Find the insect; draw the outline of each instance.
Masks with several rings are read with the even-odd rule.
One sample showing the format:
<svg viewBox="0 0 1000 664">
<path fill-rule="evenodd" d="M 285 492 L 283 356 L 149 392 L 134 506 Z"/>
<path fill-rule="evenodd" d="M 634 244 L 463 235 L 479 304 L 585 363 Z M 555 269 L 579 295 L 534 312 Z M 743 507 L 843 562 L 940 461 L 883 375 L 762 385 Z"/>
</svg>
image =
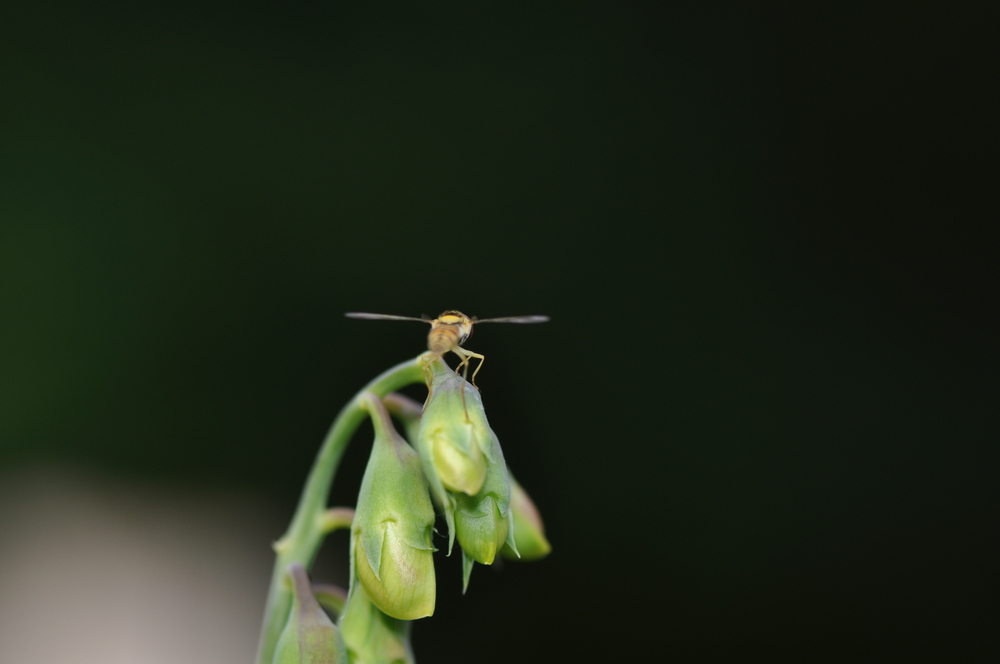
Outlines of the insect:
<svg viewBox="0 0 1000 664">
<path fill-rule="evenodd" d="M 431 354 L 427 360 L 428 364 L 441 358 L 449 352 L 454 352 L 461 360 L 456 370 L 463 369 L 463 378 L 467 378 L 468 367 L 471 359 L 478 359 L 479 363 L 473 373 L 472 383 L 475 387 L 475 378 L 482 366 L 484 359 L 483 355 L 465 349 L 461 346 L 470 336 L 474 325 L 482 323 L 540 323 L 548 321 L 550 317 L 542 315 L 490 318 L 480 320 L 474 317 L 470 317 L 456 310 L 449 310 L 434 319 L 367 313 L 350 312 L 345 314 L 349 318 L 376 320 L 399 320 L 425 322 L 431 325 L 427 345 Z"/>
</svg>

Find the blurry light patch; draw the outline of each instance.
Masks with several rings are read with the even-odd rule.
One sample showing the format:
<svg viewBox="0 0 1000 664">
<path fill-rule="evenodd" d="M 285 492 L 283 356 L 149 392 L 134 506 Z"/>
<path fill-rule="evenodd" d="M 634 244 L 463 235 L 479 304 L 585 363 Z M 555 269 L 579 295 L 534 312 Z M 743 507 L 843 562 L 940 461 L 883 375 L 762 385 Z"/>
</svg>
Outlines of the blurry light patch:
<svg viewBox="0 0 1000 664">
<path fill-rule="evenodd" d="M 79 664 L 241 663 L 253 660 L 272 559 L 270 544 L 285 527 L 277 509 L 257 496 L 173 487 L 165 484 L 153 486 L 45 468 L 0 473 L 0 662 L 72 662 Z"/>
</svg>

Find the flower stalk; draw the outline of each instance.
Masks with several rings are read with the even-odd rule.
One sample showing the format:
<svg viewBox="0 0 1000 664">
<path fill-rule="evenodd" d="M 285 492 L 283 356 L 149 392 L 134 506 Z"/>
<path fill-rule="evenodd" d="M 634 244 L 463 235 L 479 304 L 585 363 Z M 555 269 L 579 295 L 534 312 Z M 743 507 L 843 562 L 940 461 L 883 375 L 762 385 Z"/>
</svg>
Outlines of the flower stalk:
<svg viewBox="0 0 1000 664">
<path fill-rule="evenodd" d="M 324 519 L 330 488 L 344 451 L 354 432 L 368 413 L 360 402 L 361 397 L 367 393 L 382 397 L 407 385 L 424 382 L 422 355 L 392 367 L 365 386 L 339 413 L 321 446 L 302 492 L 296 512 L 286 533 L 274 546 L 277 555 L 270 585 L 256 660 L 257 664 L 271 664 L 279 636 L 287 620 L 292 602 L 291 590 L 283 581 L 288 566 L 296 562 L 309 569 L 325 534 Z"/>
</svg>

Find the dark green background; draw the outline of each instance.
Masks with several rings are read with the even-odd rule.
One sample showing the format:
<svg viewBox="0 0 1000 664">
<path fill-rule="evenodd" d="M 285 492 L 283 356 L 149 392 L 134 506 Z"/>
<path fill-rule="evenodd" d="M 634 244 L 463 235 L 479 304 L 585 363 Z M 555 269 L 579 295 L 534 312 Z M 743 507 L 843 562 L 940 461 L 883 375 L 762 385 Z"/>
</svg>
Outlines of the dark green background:
<svg viewBox="0 0 1000 664">
<path fill-rule="evenodd" d="M 811 5 L 791 12 L 761 5 L 642 8 L 618 3 L 436 4 L 420 7 L 258 2 L 213 6 L 152 3 L 2 10 L 0 48 L 0 468 L 52 463 L 188 486 L 224 485 L 259 492 L 289 514 L 319 441 L 338 409 L 369 377 L 422 350 L 425 330 L 416 324 L 346 320 L 349 309 L 417 316 L 454 308 L 482 317 L 546 313 L 547 326 L 483 326 L 467 344 L 488 358 L 478 383 L 509 462 L 543 511 L 555 552 L 544 563 L 476 570 L 469 595 L 460 598 L 457 560 L 441 560 L 439 613 L 415 626 L 415 647 L 420 661 L 884 661 L 902 656 L 962 662 L 995 646 L 1000 607 L 996 409 L 996 184 L 996 43 L 988 17 L 973 11 Z M 368 447 L 362 432 L 334 491 L 334 501 L 350 504 Z"/>
</svg>

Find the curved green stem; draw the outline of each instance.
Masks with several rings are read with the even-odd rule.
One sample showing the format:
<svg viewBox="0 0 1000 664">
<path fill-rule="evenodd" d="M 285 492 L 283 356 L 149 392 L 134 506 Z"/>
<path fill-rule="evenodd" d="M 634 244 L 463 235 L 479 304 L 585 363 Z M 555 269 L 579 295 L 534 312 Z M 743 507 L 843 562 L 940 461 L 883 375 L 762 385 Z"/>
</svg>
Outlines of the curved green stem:
<svg viewBox="0 0 1000 664">
<path fill-rule="evenodd" d="M 340 507 L 327 509 L 324 513 L 322 519 L 321 529 L 324 535 L 342 529 L 348 529 L 351 527 L 355 513 L 354 508 Z"/>
<path fill-rule="evenodd" d="M 392 393 L 384 396 L 383 403 L 390 414 L 398 419 L 403 423 L 407 440 L 411 445 L 415 447 L 423 405 L 399 393 Z"/>
<path fill-rule="evenodd" d="M 341 410 L 328 433 L 320 449 L 303 490 L 296 512 L 286 533 L 274 546 L 277 556 L 271 581 L 257 654 L 257 664 L 271 664 L 276 644 L 288 616 L 292 599 L 291 590 L 283 580 L 288 564 L 299 563 L 308 568 L 311 564 L 325 535 L 324 518 L 330 488 L 341 457 L 358 425 L 364 420 L 367 412 L 359 402 L 362 396 L 370 392 L 380 397 L 409 384 L 424 382 L 423 354 L 388 370 L 369 383 Z"/>
</svg>

